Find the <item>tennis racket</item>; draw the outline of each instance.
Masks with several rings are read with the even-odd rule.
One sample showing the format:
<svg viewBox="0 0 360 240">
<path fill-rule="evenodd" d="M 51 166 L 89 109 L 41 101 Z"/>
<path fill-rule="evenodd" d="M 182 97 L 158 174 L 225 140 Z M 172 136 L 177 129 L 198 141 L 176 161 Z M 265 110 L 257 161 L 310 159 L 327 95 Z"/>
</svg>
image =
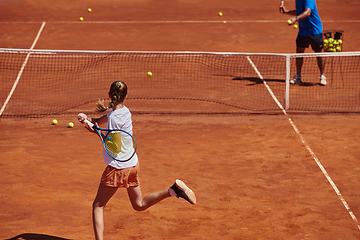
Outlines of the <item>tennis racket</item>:
<svg viewBox="0 0 360 240">
<path fill-rule="evenodd" d="M 100 138 L 103 144 L 104 149 L 109 156 L 116 161 L 125 162 L 129 161 L 136 153 L 137 146 L 136 142 L 134 138 L 131 134 L 126 131 L 119 129 L 106 129 L 100 128 L 96 126 L 85 118 L 84 123 L 86 124 L 96 131 Z"/>
<path fill-rule="evenodd" d="M 279 9 L 280 13 L 283 13 L 284 1 L 285 0 L 281 0 L 280 8 Z"/>
</svg>

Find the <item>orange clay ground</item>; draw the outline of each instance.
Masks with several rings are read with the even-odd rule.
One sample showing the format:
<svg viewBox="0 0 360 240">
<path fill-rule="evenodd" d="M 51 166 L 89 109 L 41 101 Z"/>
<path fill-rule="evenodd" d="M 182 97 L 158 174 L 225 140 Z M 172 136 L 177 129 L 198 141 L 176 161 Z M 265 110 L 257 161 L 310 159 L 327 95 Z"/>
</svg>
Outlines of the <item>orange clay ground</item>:
<svg viewBox="0 0 360 240">
<path fill-rule="evenodd" d="M 243 114 L 225 115 L 157 115 L 133 114 L 134 135 L 137 140 L 141 171 L 141 184 L 143 195 L 167 188 L 179 177 L 197 194 L 197 205 L 191 205 L 182 199 L 170 198 L 143 212 L 137 212 L 132 209 L 124 189 L 120 189 L 105 208 L 105 239 L 327 239 L 345 240 L 359 239 L 360 197 L 359 157 L 360 119 L 358 114 L 290 115 Z M 34 49 L 93 50 L 146 50 L 292 53 L 295 49 L 296 30 L 286 25 L 287 16 L 278 13 L 279 1 L 269 0 L 250 1 L 246 0 L 203 1 L 197 0 L 159 1 L 152 0 L 52 1 L 2 0 L 0 4 L 0 48 L 30 48 L 42 23 L 47 23 Z M 75 115 L 62 115 L 35 119 L 3 118 L 0 123 L 0 239 L 93 239 L 91 207 L 104 167 L 99 140 L 77 123 Z M 316 0 L 325 28 L 345 30 L 344 51 L 357 51 L 360 38 L 360 4 L 355 0 Z M 319 160 L 351 209 L 346 208 L 314 159 Z M 297 134 L 289 121 L 290 116 L 301 135 Z M 301 139 L 300 135 L 315 154 L 311 155 Z M 133 111 L 137 106 L 130 101 L 126 104 Z M 69 121 L 75 122 L 75 128 L 66 128 Z M 289 0 L 284 3 L 292 9 L 294 2 Z M 50 125 L 54 117 L 59 121 L 59 125 Z M 78 20 L 81 15 L 84 19 L 83 23 Z M 349 211 L 354 214 L 355 220 L 350 216 Z M 94 11 L 87 13 L 89 6 Z"/>
</svg>

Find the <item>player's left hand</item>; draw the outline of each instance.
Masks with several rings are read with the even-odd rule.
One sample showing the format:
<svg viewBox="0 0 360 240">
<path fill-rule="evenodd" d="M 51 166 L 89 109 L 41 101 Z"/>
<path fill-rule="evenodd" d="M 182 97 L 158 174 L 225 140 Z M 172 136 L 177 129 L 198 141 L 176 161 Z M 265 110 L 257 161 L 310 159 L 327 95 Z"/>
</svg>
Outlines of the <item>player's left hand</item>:
<svg viewBox="0 0 360 240">
<path fill-rule="evenodd" d="M 293 25 L 297 23 L 297 21 L 296 17 L 291 18 L 289 19 L 291 22 L 290 26 L 291 25 Z"/>
</svg>

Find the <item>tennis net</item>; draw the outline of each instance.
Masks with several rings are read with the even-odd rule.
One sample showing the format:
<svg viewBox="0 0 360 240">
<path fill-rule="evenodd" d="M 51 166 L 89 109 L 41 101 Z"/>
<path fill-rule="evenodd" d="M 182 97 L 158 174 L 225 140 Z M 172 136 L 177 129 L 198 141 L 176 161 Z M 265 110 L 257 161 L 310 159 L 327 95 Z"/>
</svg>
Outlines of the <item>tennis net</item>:
<svg viewBox="0 0 360 240">
<path fill-rule="evenodd" d="M 64 113 L 83 105 L 94 102 L 100 98 L 106 98 L 110 84 L 118 79 L 124 81 L 129 86 L 128 104 L 138 103 L 138 112 L 147 113 L 206 113 L 261 112 L 285 110 L 289 111 L 360 112 L 360 87 L 358 83 L 360 75 L 360 52 L 296 54 L 267 54 L 192 52 L 128 52 L 32 50 L 12 49 L 0 49 L 0 115 L 6 117 L 36 117 Z M 296 72 L 296 58 L 303 58 L 302 83 L 290 85 L 289 81 Z M 319 56 L 324 60 L 327 86 L 319 86 L 319 70 L 317 63 Z M 171 107 L 163 108 L 164 102 L 169 103 Z M 147 72 L 152 72 L 152 77 L 147 76 Z M 184 107 L 177 107 L 183 103 Z"/>
</svg>

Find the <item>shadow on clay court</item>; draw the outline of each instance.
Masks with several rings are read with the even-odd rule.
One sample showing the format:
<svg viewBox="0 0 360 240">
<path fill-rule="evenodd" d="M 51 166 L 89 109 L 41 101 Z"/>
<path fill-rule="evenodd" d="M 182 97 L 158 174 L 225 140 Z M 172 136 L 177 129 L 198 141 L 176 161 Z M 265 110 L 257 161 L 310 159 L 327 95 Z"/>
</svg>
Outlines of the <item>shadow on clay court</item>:
<svg viewBox="0 0 360 240">
<path fill-rule="evenodd" d="M 303 82 L 297 85 L 301 86 L 322 86 L 318 83 L 305 82 Z"/>
<path fill-rule="evenodd" d="M 245 81 L 244 80 L 252 82 L 252 83 L 246 85 L 249 86 L 250 86 L 258 84 L 263 84 L 263 80 L 270 83 L 270 82 L 274 82 L 285 83 L 285 80 L 277 79 L 263 79 L 252 77 L 236 77 L 231 80 L 241 81 Z M 318 83 L 308 82 L 302 82 L 295 85 L 307 87 L 316 86 L 322 86 Z"/>
<path fill-rule="evenodd" d="M 53 236 L 41 234 L 28 233 L 24 233 L 9 239 L 5 239 L 8 240 L 72 240 L 70 239 L 69 239 Z"/>
<path fill-rule="evenodd" d="M 277 79 L 263 79 L 252 77 L 235 77 L 231 80 L 240 81 L 246 81 L 244 80 L 252 82 L 252 83 L 246 85 L 249 86 L 257 84 L 263 84 L 263 81 L 270 82 L 276 82 L 285 83 L 285 80 Z"/>
</svg>

